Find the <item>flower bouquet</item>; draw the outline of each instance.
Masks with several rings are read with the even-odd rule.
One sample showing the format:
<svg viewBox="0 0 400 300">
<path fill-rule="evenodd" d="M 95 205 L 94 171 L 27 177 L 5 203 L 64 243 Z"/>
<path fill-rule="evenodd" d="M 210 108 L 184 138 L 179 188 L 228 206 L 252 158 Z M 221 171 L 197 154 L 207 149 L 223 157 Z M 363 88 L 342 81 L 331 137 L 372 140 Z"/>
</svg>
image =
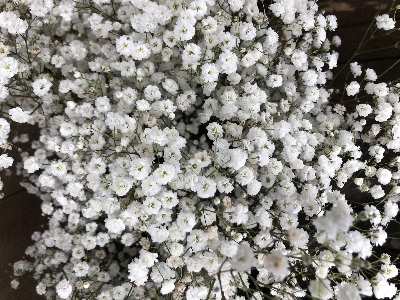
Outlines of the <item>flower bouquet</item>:
<svg viewBox="0 0 400 300">
<path fill-rule="evenodd" d="M 25 251 L 32 258 L 14 263 L 15 277 L 30 271 L 37 281 L 36 292 L 50 299 L 93 300 L 164 299 L 211 299 L 321 299 L 354 300 L 373 295 L 377 298 L 400 299 L 396 285 L 398 258 L 375 252 L 387 239 L 387 225 L 397 216 L 400 197 L 400 84 L 398 79 L 384 83 L 373 69 L 366 69 L 351 59 L 345 85 L 340 89 L 332 84 L 341 72 L 336 71 L 340 38 L 329 34 L 337 28 L 337 17 L 319 12 L 316 1 L 300 0 L 158 0 L 1 0 L 0 5 L 0 99 L 1 103 L 0 134 L 2 148 L 8 149 L 29 141 L 31 150 L 22 153 L 15 165 L 16 172 L 25 178 L 21 185 L 42 200 L 41 210 L 48 218 L 47 229 L 32 235 L 34 244 Z M 373 38 L 373 34 L 390 35 L 397 31 L 395 18 L 400 6 L 392 0 L 384 13 L 379 13 L 363 40 Z M 39 138 L 34 140 L 10 130 L 10 123 L 26 123 L 38 126 Z M 0 156 L 0 166 L 7 169 L 14 162 L 6 153 Z M 355 199 L 347 194 L 349 187 L 361 195 Z"/>
</svg>

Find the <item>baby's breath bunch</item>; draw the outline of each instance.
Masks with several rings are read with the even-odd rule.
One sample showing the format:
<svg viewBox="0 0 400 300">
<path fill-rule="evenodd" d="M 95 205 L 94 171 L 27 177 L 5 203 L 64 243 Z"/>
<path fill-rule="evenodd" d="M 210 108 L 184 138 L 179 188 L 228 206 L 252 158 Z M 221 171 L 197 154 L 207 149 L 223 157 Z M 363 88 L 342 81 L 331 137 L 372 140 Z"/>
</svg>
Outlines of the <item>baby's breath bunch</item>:
<svg viewBox="0 0 400 300">
<path fill-rule="evenodd" d="M 38 124 L 40 129 L 39 139 L 31 142 L 32 152 L 23 152 L 16 170 L 27 179 L 21 185 L 42 199 L 42 213 L 48 217 L 48 229 L 33 234 L 34 244 L 25 251 L 34 261 L 19 261 L 14 266 L 14 276 L 32 271 L 38 283 L 35 291 L 49 299 L 93 300 L 152 299 L 319 299 L 358 300 L 364 295 L 399 300 L 395 283 L 397 258 L 375 254 L 374 247 L 383 245 L 387 238 L 386 227 L 398 214 L 400 168 L 400 110 L 398 81 L 380 83 L 373 69 L 365 69 L 365 78 L 347 83 L 343 92 L 349 97 L 366 94 L 353 111 L 331 101 L 335 91 L 330 86 L 338 59 L 339 37 L 327 38 L 337 27 L 336 17 L 319 13 L 316 1 L 294 0 L 257 1 L 251 0 L 94 0 L 25 0 L 12 3 L 2 0 L 0 18 L 0 97 L 4 118 L 0 119 L 0 139 L 5 144 L 10 131 L 9 121 Z M 396 5 L 376 18 L 377 30 L 395 30 Z M 349 185 L 358 186 L 362 196 L 371 200 L 368 204 L 351 198 L 346 191 Z M 350 70 L 356 77 L 363 73 L 360 65 L 353 62 Z M 8 167 L 13 161 L 5 156 L 1 166 Z"/>
</svg>

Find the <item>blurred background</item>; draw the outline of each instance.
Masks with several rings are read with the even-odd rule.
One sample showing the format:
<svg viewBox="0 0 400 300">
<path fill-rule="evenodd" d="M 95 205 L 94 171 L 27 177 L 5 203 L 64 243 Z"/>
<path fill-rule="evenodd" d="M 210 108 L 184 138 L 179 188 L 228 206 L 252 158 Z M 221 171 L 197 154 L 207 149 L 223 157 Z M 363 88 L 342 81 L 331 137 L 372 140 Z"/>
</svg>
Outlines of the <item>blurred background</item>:
<svg viewBox="0 0 400 300">
<path fill-rule="evenodd" d="M 31 236 L 33 232 L 45 230 L 46 220 L 41 214 L 40 200 L 24 191 L 18 184 L 20 178 L 13 174 L 9 176 L 5 170 L 0 171 L 4 184 L 5 198 L 0 200 L 0 300 L 39 300 L 44 298 L 37 295 L 35 289 L 36 283 L 29 274 L 22 277 L 20 281 L 20 287 L 16 290 L 12 289 L 10 285 L 13 263 L 24 258 L 25 249 L 31 244 Z M 350 58 L 357 48 L 362 37 L 379 9 L 385 10 L 384 1 L 375 1 L 355 0 L 339 1 L 330 0 L 326 1 L 319 1 L 320 10 L 324 10 L 328 14 L 336 14 L 339 26 L 335 33 L 342 39 L 342 46 L 338 48 L 339 56 L 339 63 L 335 73 Z M 400 49 L 395 49 L 376 52 L 372 51 L 360 56 L 357 60 L 364 68 L 374 68 L 378 75 L 400 59 Z M 389 240 L 380 251 L 389 253 L 393 258 L 400 254 L 400 243 L 396 240 Z M 395 37 L 379 39 L 367 45 L 366 51 L 384 47 L 396 40 L 400 42 L 399 36 Z M 399 76 L 400 64 L 394 66 L 392 70 L 385 75 L 381 80 L 390 80 Z M 28 133 L 32 139 L 37 133 L 29 124 L 17 131 Z M 343 86 L 345 76 L 348 72 L 345 70 L 334 85 Z M 400 232 L 400 226 L 394 223 L 391 231 Z M 17 150 L 13 150 L 15 155 Z"/>
</svg>

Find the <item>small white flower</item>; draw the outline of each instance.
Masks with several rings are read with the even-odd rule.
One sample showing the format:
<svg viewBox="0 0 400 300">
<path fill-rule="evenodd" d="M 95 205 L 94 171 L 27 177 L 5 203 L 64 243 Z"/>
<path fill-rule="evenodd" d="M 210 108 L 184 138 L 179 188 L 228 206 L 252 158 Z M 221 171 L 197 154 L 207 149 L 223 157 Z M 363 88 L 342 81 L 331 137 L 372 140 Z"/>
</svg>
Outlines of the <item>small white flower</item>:
<svg viewBox="0 0 400 300">
<path fill-rule="evenodd" d="M 6 154 L 2 154 L 1 156 L 0 154 L 0 168 L 6 168 L 10 167 L 13 163 L 14 159 L 10 157 Z"/>
<path fill-rule="evenodd" d="M 282 85 L 283 80 L 281 75 L 270 75 L 266 83 L 269 87 L 274 88 L 278 87 Z"/>
<path fill-rule="evenodd" d="M 385 194 L 384 190 L 382 189 L 381 185 L 375 185 L 369 189 L 369 192 L 374 199 L 378 199 L 383 197 Z"/>
<path fill-rule="evenodd" d="M 121 219 L 117 218 L 107 218 L 105 221 L 105 226 L 109 232 L 113 233 L 118 234 L 122 233 L 125 228 L 125 224 L 124 223 Z"/>
<path fill-rule="evenodd" d="M 361 300 L 361 298 L 359 294 L 359 291 L 355 285 L 351 283 L 343 282 L 337 287 L 337 300 Z"/>
<path fill-rule="evenodd" d="M 207 198 L 211 197 L 215 194 L 216 190 L 216 184 L 214 181 L 203 176 L 201 176 L 195 184 L 195 188 L 198 196 L 201 198 Z"/>
<path fill-rule="evenodd" d="M 136 101 L 136 106 L 139 111 L 146 111 L 150 110 L 150 103 L 147 101 L 143 99 Z"/>
<path fill-rule="evenodd" d="M 388 184 L 391 180 L 392 176 L 392 173 L 387 169 L 383 168 L 379 168 L 376 173 L 377 179 L 378 177 L 378 182 L 384 185 Z"/>
<path fill-rule="evenodd" d="M 173 165 L 167 164 L 162 164 L 154 171 L 152 176 L 154 177 L 157 182 L 158 183 L 164 185 L 170 182 L 174 179 L 176 173 L 175 168 Z"/>
<path fill-rule="evenodd" d="M 355 81 L 351 82 L 346 88 L 347 94 L 349 96 L 353 96 L 357 94 L 358 94 L 360 87 L 360 85 Z"/>
<path fill-rule="evenodd" d="M 126 179 L 126 178 L 121 177 L 117 176 L 113 178 L 113 188 L 115 192 L 118 196 L 122 196 L 126 195 L 129 191 L 131 189 L 132 185 L 131 181 Z"/>
<path fill-rule="evenodd" d="M 277 281 L 282 281 L 285 277 L 289 275 L 289 271 L 288 267 L 289 267 L 287 258 L 279 250 L 275 249 L 271 251 L 271 253 L 265 256 L 264 261 L 265 268 L 270 272 L 271 272 Z"/>
<path fill-rule="evenodd" d="M 321 300 L 327 300 L 333 297 L 333 291 L 330 284 L 330 281 L 326 279 L 315 279 L 317 280 L 312 280 L 309 285 L 309 290 L 311 294 L 311 296 Z"/>
<path fill-rule="evenodd" d="M 29 121 L 30 117 L 27 113 L 23 111 L 21 107 L 14 107 L 16 108 L 11 108 L 8 112 L 12 121 L 19 123 L 25 123 Z"/>
<path fill-rule="evenodd" d="M 377 80 L 377 76 L 376 72 L 372 69 L 368 69 L 370 68 L 366 69 L 366 79 L 373 82 Z"/>
<path fill-rule="evenodd" d="M 202 66 L 201 80 L 205 83 L 209 83 L 214 82 L 218 80 L 219 73 L 218 69 L 215 64 L 207 63 Z"/>
<path fill-rule="evenodd" d="M 18 73 L 18 61 L 15 59 L 11 57 L 1 57 L 0 60 L 0 79 L 3 78 L 10 78 L 14 76 L 14 75 Z"/>
<path fill-rule="evenodd" d="M 354 77 L 357 77 L 361 75 L 362 74 L 362 70 L 360 65 L 356 62 L 352 62 L 350 65 L 350 69 L 353 74 Z"/>
<path fill-rule="evenodd" d="M 52 83 L 46 78 L 36 79 L 32 84 L 32 86 L 34 94 L 40 97 L 41 97 L 47 94 L 49 91 L 52 85 Z"/>
<path fill-rule="evenodd" d="M 356 109 L 358 113 L 361 117 L 365 117 L 369 115 L 371 112 L 372 114 L 372 109 L 370 105 L 368 104 L 360 104 L 356 106 Z"/>
<path fill-rule="evenodd" d="M 169 280 L 165 280 L 162 285 L 161 290 L 160 289 L 161 294 L 165 295 L 170 293 L 174 290 L 175 286 L 175 280 L 173 279 Z"/>
<path fill-rule="evenodd" d="M 28 157 L 24 162 L 24 169 L 28 171 L 28 173 L 33 173 L 40 168 L 38 163 L 36 161 L 35 157 Z"/>
<path fill-rule="evenodd" d="M 395 21 L 391 18 L 390 18 L 388 14 L 384 14 L 376 17 L 377 27 L 377 28 L 382 29 L 387 31 L 392 29 L 395 28 Z"/>
<path fill-rule="evenodd" d="M 17 279 L 13 279 L 11 282 L 11 286 L 13 289 L 17 289 L 20 283 Z"/>
<path fill-rule="evenodd" d="M 233 269 L 244 272 L 249 270 L 254 266 L 256 261 L 254 255 L 253 249 L 247 244 L 239 244 L 235 255 L 229 261 Z"/>
<path fill-rule="evenodd" d="M 58 296 L 63 299 L 67 299 L 71 294 L 72 292 L 72 286 L 67 279 L 62 279 L 56 286 L 56 291 Z"/>
</svg>

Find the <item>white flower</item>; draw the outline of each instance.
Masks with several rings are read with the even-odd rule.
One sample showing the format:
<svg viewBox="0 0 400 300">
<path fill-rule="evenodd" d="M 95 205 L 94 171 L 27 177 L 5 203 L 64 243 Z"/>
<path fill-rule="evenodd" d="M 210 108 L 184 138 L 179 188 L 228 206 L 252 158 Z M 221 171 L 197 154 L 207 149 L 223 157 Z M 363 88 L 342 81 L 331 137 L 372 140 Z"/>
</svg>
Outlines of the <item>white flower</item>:
<svg viewBox="0 0 400 300">
<path fill-rule="evenodd" d="M 208 207 L 204 207 L 204 209 L 202 212 L 201 221 L 203 225 L 208 226 L 212 224 L 212 223 L 216 221 L 216 216 L 215 209 L 212 207 L 206 206 Z"/>
<path fill-rule="evenodd" d="M 162 85 L 164 89 L 173 95 L 176 95 L 178 91 L 179 87 L 179 85 L 172 79 L 165 79 L 163 83 L 162 81 Z"/>
<path fill-rule="evenodd" d="M 136 101 L 136 106 L 139 111 L 146 111 L 150 110 L 150 103 L 147 101 L 143 99 Z"/>
<path fill-rule="evenodd" d="M 302 80 L 303 80 L 306 86 L 313 86 L 317 83 L 318 77 L 318 73 L 313 70 L 309 70 L 305 72 L 304 72 L 302 76 Z"/>
<path fill-rule="evenodd" d="M 329 67 L 329 69 L 332 69 L 337 66 L 337 62 L 339 54 L 336 52 L 331 53 L 333 54 L 327 54 L 328 61 Z"/>
<path fill-rule="evenodd" d="M 143 201 L 143 209 L 146 213 L 150 215 L 158 213 L 161 207 L 161 202 L 156 199 L 157 198 L 151 197 L 146 197 L 146 199 L 147 200 Z"/>
<path fill-rule="evenodd" d="M 372 111 L 372 109 L 370 105 L 368 104 L 360 104 L 356 106 L 356 109 L 358 113 L 361 117 L 365 117 L 369 115 Z"/>
<path fill-rule="evenodd" d="M 180 227 L 178 228 L 184 232 L 190 232 L 192 229 L 196 224 L 196 219 L 194 214 L 190 212 L 180 212 L 177 217 L 176 223 Z"/>
<path fill-rule="evenodd" d="M 280 250 L 274 249 L 269 254 L 264 257 L 264 265 L 267 270 L 272 273 L 273 277 L 274 276 L 277 281 L 282 281 L 285 277 L 289 275 L 289 268 L 288 261 L 285 255 L 282 254 Z"/>
<path fill-rule="evenodd" d="M 294 50 L 291 56 L 291 61 L 296 68 L 300 70 L 302 70 L 306 68 L 307 66 L 307 58 L 308 60 L 307 54 L 303 51 L 299 50 L 295 49 L 297 50 Z"/>
<path fill-rule="evenodd" d="M 14 35 L 23 33 L 27 30 L 28 26 L 28 24 L 26 21 L 19 18 L 16 18 L 7 28 L 10 34 L 14 34 Z"/>
<path fill-rule="evenodd" d="M 321 300 L 325 300 L 329 299 L 333 297 L 333 291 L 330 285 L 330 281 L 326 279 L 315 279 L 317 280 L 312 280 L 309 285 L 309 290 L 311 294 L 311 296 Z"/>
<path fill-rule="evenodd" d="M 377 76 L 376 72 L 372 69 L 368 69 L 370 68 L 366 69 L 366 78 L 367 80 L 372 81 L 372 82 L 377 80 Z"/>
<path fill-rule="evenodd" d="M 153 196 L 157 194 L 161 189 L 161 186 L 158 184 L 156 179 L 152 176 L 149 176 L 143 180 L 141 185 L 144 195 L 149 196 Z"/>
<path fill-rule="evenodd" d="M 266 83 L 269 87 L 274 88 L 278 87 L 282 85 L 283 80 L 281 75 L 270 75 Z"/>
<path fill-rule="evenodd" d="M 14 75 L 18 73 L 18 61 L 15 59 L 11 57 L 1 57 L 0 60 L 0 79 L 3 78 L 10 78 L 14 76 Z"/>
<path fill-rule="evenodd" d="M 141 249 L 140 252 L 139 263 L 140 261 L 141 265 L 147 268 L 151 268 L 157 261 L 158 263 L 158 258 L 157 260 L 158 255 L 157 253 L 153 253 L 143 249 Z"/>
<path fill-rule="evenodd" d="M 165 280 L 162 285 L 161 290 L 160 289 L 161 294 L 165 295 L 170 293 L 174 290 L 175 286 L 175 280 L 173 279 L 169 280 Z"/>
<path fill-rule="evenodd" d="M 234 257 L 237 251 L 238 245 L 235 241 L 222 241 L 220 247 L 220 251 L 222 255 L 232 258 Z"/>
<path fill-rule="evenodd" d="M 382 29 L 387 31 L 392 29 L 395 28 L 395 21 L 391 18 L 390 18 L 388 14 L 384 14 L 376 17 L 377 27 L 377 28 Z"/>
<path fill-rule="evenodd" d="M 126 298 L 127 294 L 127 292 L 124 286 L 115 286 L 112 291 L 112 295 L 114 300 L 122 300 Z"/>
<path fill-rule="evenodd" d="M 194 252 L 198 252 L 204 250 L 205 247 L 207 246 L 208 240 L 205 234 L 202 230 L 192 230 L 188 236 L 187 237 L 187 243 L 188 247 L 192 247 L 191 248 Z"/>
<path fill-rule="evenodd" d="M 131 164 L 129 171 L 129 175 L 133 176 L 136 180 L 142 180 L 146 178 L 150 173 L 151 169 L 150 167 L 151 165 L 149 160 L 145 158 L 137 158 L 132 161 Z"/>
<path fill-rule="evenodd" d="M 40 97 L 44 96 L 44 95 L 48 94 L 49 91 L 52 85 L 52 83 L 46 78 L 36 79 L 32 84 L 32 86 L 34 94 Z"/>
<path fill-rule="evenodd" d="M 74 271 L 76 276 L 81 277 L 83 277 L 87 275 L 90 267 L 88 263 L 81 261 L 74 265 L 73 270 Z"/>
<path fill-rule="evenodd" d="M 239 184 L 243 185 L 247 185 L 251 183 L 254 179 L 254 175 L 253 170 L 245 166 L 240 169 L 239 170 L 235 178 L 235 179 Z"/>
<path fill-rule="evenodd" d="M 381 271 L 380 271 L 386 279 L 389 279 L 397 277 L 398 273 L 398 270 L 396 266 L 394 265 L 385 264 L 381 266 Z"/>
<path fill-rule="evenodd" d="M 149 101 L 158 100 L 161 98 L 161 93 L 159 90 L 157 86 L 152 85 L 148 85 L 144 90 L 143 92 L 146 99 L 147 100 Z"/>
<path fill-rule="evenodd" d="M 254 180 L 252 182 L 247 185 L 247 190 L 246 188 L 247 193 L 251 196 L 254 196 L 258 194 L 261 189 L 262 185 L 262 183 L 260 181 Z"/>
<path fill-rule="evenodd" d="M 17 289 L 20 283 L 17 279 L 13 279 L 11 282 L 11 286 L 13 289 Z"/>
<path fill-rule="evenodd" d="M 72 292 L 72 286 L 67 279 L 62 279 L 56 286 L 56 291 L 58 296 L 63 299 L 67 299 L 71 294 Z"/>
<path fill-rule="evenodd" d="M 141 60 L 145 59 L 149 57 L 151 53 L 149 45 L 147 43 L 145 44 L 136 44 L 133 48 L 131 52 L 132 57 L 137 60 Z"/>
<path fill-rule="evenodd" d="M 12 120 L 18 123 L 25 123 L 29 121 L 31 117 L 19 107 L 17 107 L 9 110 L 9 114 Z"/>
<path fill-rule="evenodd" d="M 9 91 L 7 87 L 1 84 L 1 79 L 0 82 L 0 100 L 2 100 L 6 98 L 7 98 L 8 94 L 9 96 Z"/>
<path fill-rule="evenodd" d="M 222 126 L 215 122 L 208 124 L 207 128 L 207 135 L 211 140 L 215 140 L 220 137 L 222 137 L 223 131 Z"/>
<path fill-rule="evenodd" d="M 13 163 L 14 159 L 10 157 L 9 158 L 7 154 L 4 154 L 0 155 L 0 168 L 6 168 L 10 167 Z"/>
<path fill-rule="evenodd" d="M 213 180 L 209 179 L 204 176 L 200 176 L 198 180 L 195 184 L 195 189 L 197 193 L 197 195 L 201 198 L 208 198 L 214 196 L 214 195 L 216 191 L 216 184 Z"/>
<path fill-rule="evenodd" d="M 128 270 L 129 272 L 128 279 L 135 283 L 138 287 L 144 285 L 148 278 L 148 268 L 140 262 L 137 260 L 135 260 L 128 265 Z"/>
<path fill-rule="evenodd" d="M 256 36 L 256 29 L 253 25 L 252 23 L 243 22 L 240 27 L 239 34 L 240 39 L 247 41 L 249 41 L 255 38 Z"/>
<path fill-rule="evenodd" d="M 115 192 L 118 196 L 122 196 L 126 195 L 129 191 L 131 189 L 132 185 L 131 181 L 125 178 L 119 176 L 115 176 L 113 179 L 113 188 Z"/>
<path fill-rule="evenodd" d="M 201 80 L 205 83 L 209 83 L 214 82 L 218 80 L 219 73 L 218 69 L 215 64 L 207 63 L 202 66 Z"/>
<path fill-rule="evenodd" d="M 201 20 L 202 26 L 202 28 L 201 29 L 204 34 L 211 34 L 216 32 L 218 28 L 218 23 L 216 19 L 210 16 L 209 16 Z"/>
<path fill-rule="evenodd" d="M 36 161 L 35 157 L 28 157 L 24 162 L 24 169 L 27 170 L 28 173 L 34 173 L 35 171 L 40 169 L 39 165 Z"/>
<path fill-rule="evenodd" d="M 162 184 L 162 185 L 166 184 L 170 182 L 174 179 L 176 173 L 175 168 L 173 165 L 167 164 L 161 164 L 153 173 L 153 175 L 152 175 L 157 182 L 158 184 Z"/>
<path fill-rule="evenodd" d="M 397 203 L 393 203 L 392 201 L 387 201 L 384 206 L 385 210 L 385 215 L 391 218 L 393 218 L 397 216 L 399 209 L 399 208 Z"/>
<path fill-rule="evenodd" d="M 376 177 L 377 177 L 379 183 L 385 185 L 389 183 L 390 183 L 392 177 L 392 173 L 387 169 L 383 168 L 379 168 L 376 173 Z"/>
<path fill-rule="evenodd" d="M 10 125 L 5 119 L 1 118 L 0 119 L 0 139 L 2 143 L 5 143 L 5 141 L 8 137 L 8 135 L 10 131 Z"/>
<path fill-rule="evenodd" d="M 361 294 L 368 296 L 372 296 L 373 292 L 372 291 L 372 287 L 370 282 L 360 275 L 358 277 L 357 286 Z"/>
<path fill-rule="evenodd" d="M 369 192 L 374 199 L 378 199 L 383 197 L 385 194 L 384 190 L 382 189 L 381 185 L 375 185 L 369 189 Z"/>
<path fill-rule="evenodd" d="M 359 294 L 359 291 L 355 285 L 351 283 L 343 282 L 338 286 L 337 287 L 337 293 L 336 291 L 337 296 L 337 300 L 361 300 L 361 298 Z"/>
<path fill-rule="evenodd" d="M 324 216 L 314 219 L 313 223 L 315 227 L 316 227 L 318 231 L 324 231 L 329 239 L 334 239 L 339 231 L 347 232 L 352 224 L 353 218 L 350 213 L 351 212 L 350 208 L 344 200 L 337 201 L 337 206 L 334 206 L 330 211 L 326 212 Z"/>
<path fill-rule="evenodd" d="M 225 51 L 221 53 L 217 62 L 217 65 L 220 69 L 222 73 L 228 74 L 232 74 L 236 72 L 237 68 L 238 60 L 237 55 L 230 51 Z"/>
<path fill-rule="evenodd" d="M 208 292 L 208 287 L 204 286 L 195 287 L 191 285 L 187 290 L 185 299 L 198 300 L 205 300 L 207 296 Z"/>
<path fill-rule="evenodd" d="M 388 298 L 392 298 L 395 294 L 397 291 L 395 284 L 391 283 L 389 284 L 387 280 L 382 274 L 378 273 L 372 280 L 373 286 L 373 292 L 376 298 L 378 299 L 382 299 L 388 297 Z"/>
<path fill-rule="evenodd" d="M 163 207 L 166 208 L 171 209 L 179 203 L 179 201 L 176 193 L 175 193 L 171 191 L 168 191 L 164 193 L 163 192 L 160 198 L 160 200 L 162 204 Z"/>
<path fill-rule="evenodd" d="M 346 88 L 347 94 L 349 96 L 353 96 L 357 94 L 358 94 L 360 87 L 360 85 L 355 81 L 351 82 Z"/>
<path fill-rule="evenodd" d="M 232 217 L 231 222 L 239 224 L 241 224 L 245 223 L 248 219 L 248 206 L 243 205 L 239 203 L 239 204 L 234 207 L 234 213 Z"/>
<path fill-rule="evenodd" d="M 172 243 L 172 244 L 168 246 L 170 250 L 172 256 L 180 256 L 184 251 L 184 246 L 182 244 L 175 242 Z"/>
<path fill-rule="evenodd" d="M 201 56 L 201 49 L 198 45 L 191 43 L 187 43 L 182 53 L 182 59 L 184 68 L 189 68 L 189 65 L 196 65 L 199 60 Z"/>
<path fill-rule="evenodd" d="M 183 41 L 187 41 L 191 39 L 195 34 L 195 28 L 192 24 L 188 24 L 190 23 L 178 19 L 173 32 L 176 37 L 180 40 Z"/>
<path fill-rule="evenodd" d="M 249 270 L 254 266 L 256 261 L 254 255 L 253 249 L 247 244 L 239 244 L 235 255 L 229 261 L 233 269 L 244 272 Z"/>
<path fill-rule="evenodd" d="M 292 246 L 301 248 L 305 247 L 308 241 L 309 237 L 308 233 L 303 229 L 294 227 L 290 227 L 287 232 L 289 241 Z"/>
<path fill-rule="evenodd" d="M 224 193 L 229 194 L 234 188 L 229 178 L 223 177 L 219 177 L 217 180 L 217 188 L 220 193 Z"/>
<path fill-rule="evenodd" d="M 124 230 L 125 229 L 125 225 L 123 221 L 121 219 L 117 218 L 107 218 L 105 221 L 105 226 L 109 232 L 117 234 L 121 234 Z"/>
<path fill-rule="evenodd" d="M 375 84 L 374 83 L 373 92 L 374 94 L 379 97 L 383 97 L 387 96 L 389 92 L 389 88 L 388 88 L 386 83 L 382 82 L 383 83 Z"/>
<path fill-rule="evenodd" d="M 232 11 L 235 12 L 239 11 L 242 7 L 243 8 L 245 1 L 243 0 L 229 0 L 228 2 Z"/>
<path fill-rule="evenodd" d="M 356 62 L 352 62 L 350 65 L 350 69 L 353 74 L 354 77 L 357 77 L 361 75 L 362 74 L 362 70 L 360 65 Z"/>
</svg>

